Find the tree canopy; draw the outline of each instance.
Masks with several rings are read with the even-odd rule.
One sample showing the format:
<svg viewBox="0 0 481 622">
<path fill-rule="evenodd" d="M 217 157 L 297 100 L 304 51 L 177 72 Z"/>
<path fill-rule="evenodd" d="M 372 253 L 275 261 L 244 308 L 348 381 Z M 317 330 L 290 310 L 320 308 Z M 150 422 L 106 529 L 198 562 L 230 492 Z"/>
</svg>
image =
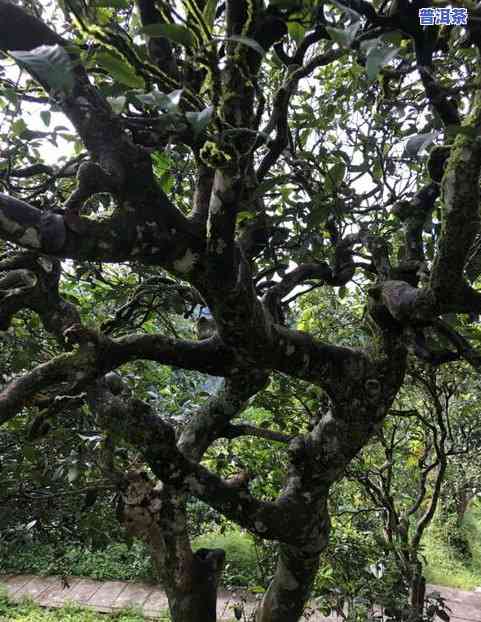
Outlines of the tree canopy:
<svg viewBox="0 0 481 622">
<path fill-rule="evenodd" d="M 479 368 L 477 320 L 481 309 L 479 188 L 481 164 L 481 94 L 479 64 L 481 11 L 471 3 L 456 3 L 452 16 L 467 10 L 468 24 L 421 26 L 418 12 L 425 2 L 250 0 L 116 0 L 0 1 L 0 185 L 0 324 L 5 345 L 1 358 L 0 423 L 10 425 L 25 416 L 33 418 L 34 434 L 60 417 L 88 417 L 104 440 L 104 472 L 122 492 L 121 520 L 151 544 L 167 593 L 174 622 L 215 621 L 216 589 L 225 556 L 221 550 L 191 550 L 185 513 L 188 499 L 197 498 L 258 537 L 280 543 L 277 571 L 257 613 L 258 622 L 296 622 L 301 616 L 329 536 L 328 498 L 332 485 L 343 477 L 346 467 L 380 429 L 405 381 L 408 361 L 419 360 L 431 368 L 461 360 Z M 286 448 L 286 468 L 281 488 L 260 496 L 251 482 L 256 473 L 240 471 L 229 478 L 204 456 L 217 441 L 253 437 Z M 293 427 L 284 420 L 249 420 L 247 406 L 279 378 L 286 395 L 308 399 L 310 415 Z M 167 370 L 192 370 L 190 406 L 180 410 L 168 403 L 178 384 L 189 380 Z M 128 462 L 119 445 L 136 452 L 135 466 Z"/>
</svg>

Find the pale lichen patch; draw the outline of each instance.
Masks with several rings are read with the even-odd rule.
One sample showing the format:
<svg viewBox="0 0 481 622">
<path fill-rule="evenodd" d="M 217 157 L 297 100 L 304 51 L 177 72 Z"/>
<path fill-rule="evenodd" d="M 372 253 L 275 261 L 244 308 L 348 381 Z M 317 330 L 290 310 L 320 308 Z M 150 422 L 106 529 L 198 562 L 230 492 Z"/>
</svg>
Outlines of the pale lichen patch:
<svg viewBox="0 0 481 622">
<path fill-rule="evenodd" d="M 449 211 L 452 207 L 453 201 L 455 197 L 456 189 L 456 177 L 454 169 L 451 169 L 445 174 L 444 179 L 444 203 L 446 211 Z"/>
<path fill-rule="evenodd" d="M 38 264 L 40 265 L 44 272 L 48 273 L 52 272 L 53 268 L 53 262 L 49 259 L 46 257 L 39 257 L 37 260 Z"/>
<path fill-rule="evenodd" d="M 222 201 L 218 195 L 219 194 L 214 194 L 211 201 L 209 208 L 209 211 L 211 215 L 219 214 L 222 213 L 222 209 L 223 205 Z"/>
<path fill-rule="evenodd" d="M 182 444 L 187 444 L 193 446 L 196 441 L 196 435 L 191 431 L 187 431 L 189 432 L 184 433 L 182 437 Z"/>
<path fill-rule="evenodd" d="M 151 513 L 152 512 L 156 512 L 160 511 L 161 507 L 162 507 L 162 503 L 161 499 L 157 498 L 155 498 L 151 501 L 150 506 Z"/>
<path fill-rule="evenodd" d="M 188 273 L 193 269 L 198 258 L 198 254 L 194 253 L 189 249 L 187 249 L 183 257 L 173 262 L 173 266 L 176 271 L 182 273 Z"/>
</svg>

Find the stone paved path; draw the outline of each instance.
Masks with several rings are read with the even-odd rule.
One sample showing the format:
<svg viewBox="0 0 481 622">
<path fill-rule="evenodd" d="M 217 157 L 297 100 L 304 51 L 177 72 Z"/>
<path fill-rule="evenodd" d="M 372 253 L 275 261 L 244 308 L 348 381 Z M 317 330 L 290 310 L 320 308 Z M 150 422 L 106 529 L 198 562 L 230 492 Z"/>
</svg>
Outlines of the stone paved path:
<svg viewBox="0 0 481 622">
<path fill-rule="evenodd" d="M 69 587 L 64 587 L 60 577 L 39 577 L 32 575 L 1 575 L 0 586 L 4 586 L 12 600 L 17 601 L 27 597 L 32 599 L 40 605 L 47 607 L 60 607 L 67 602 L 74 602 L 100 612 L 109 613 L 125 607 L 135 607 L 142 611 L 145 616 L 151 618 L 160 618 L 168 609 L 167 599 L 164 592 L 159 588 L 150 584 L 116 581 L 101 582 L 86 578 L 75 577 L 69 578 Z M 439 591 L 447 600 L 452 611 L 451 622 L 481 622 L 481 593 L 429 586 L 429 590 Z M 221 590 L 219 594 L 218 607 L 218 617 L 220 621 L 234 620 L 233 609 L 234 604 L 243 601 L 247 612 L 252 611 L 257 601 L 253 595 L 242 592 L 229 592 Z M 308 618 L 312 622 L 321 622 L 326 619 L 316 614 Z"/>
<path fill-rule="evenodd" d="M 137 607 L 147 618 L 159 618 L 168 610 L 168 603 L 165 593 L 159 588 L 150 584 L 116 581 L 98 581 L 87 578 L 73 577 L 68 579 L 69 587 L 64 587 L 63 583 L 59 577 L 39 577 L 32 575 L 0 575 L 0 585 L 5 587 L 10 598 L 14 601 L 18 601 L 24 598 L 31 598 L 41 606 L 50 607 L 60 607 L 68 602 L 74 602 L 103 613 L 110 613 L 126 607 Z M 252 595 L 241 592 L 233 593 L 221 590 L 219 594 L 218 605 L 218 620 L 234 620 L 233 606 L 244 598 L 246 602 L 246 610 L 251 610 L 255 605 L 255 599 Z"/>
</svg>

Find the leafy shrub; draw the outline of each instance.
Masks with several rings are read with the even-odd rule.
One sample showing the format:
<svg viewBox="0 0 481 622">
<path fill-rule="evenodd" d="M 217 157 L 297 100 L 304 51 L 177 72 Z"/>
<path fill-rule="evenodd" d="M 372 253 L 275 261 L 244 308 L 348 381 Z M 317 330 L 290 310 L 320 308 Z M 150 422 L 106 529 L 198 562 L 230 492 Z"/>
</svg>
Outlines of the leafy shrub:
<svg viewBox="0 0 481 622">
<path fill-rule="evenodd" d="M 222 580 L 223 584 L 228 587 L 242 587 L 258 585 L 261 579 L 259 575 L 258 560 L 254 543 L 251 537 L 244 533 L 235 530 L 222 533 L 209 533 L 195 539 L 194 544 L 194 548 L 220 548 L 226 550 L 226 565 Z"/>
<path fill-rule="evenodd" d="M 347 611 L 348 619 L 369 619 L 376 606 L 380 605 L 386 610 L 396 611 L 402 609 L 406 602 L 407 591 L 391 556 L 381 550 L 371 531 L 359 531 L 350 526 L 337 523 L 333 530 L 330 543 L 321 557 L 320 569 L 316 578 L 314 589 L 320 611 L 323 615 L 342 614 Z"/>
<path fill-rule="evenodd" d="M 101 549 L 76 546 L 69 546 L 63 551 L 50 544 L 40 544 L 4 546 L 0 558 L 0 572 L 6 573 L 61 574 L 76 576 L 86 576 L 99 580 L 136 580 L 157 581 L 148 548 L 141 541 L 134 541 L 130 546 L 123 543 L 111 544 Z M 222 583 L 227 586 L 255 586 L 262 582 L 260 572 L 256 547 L 251 537 L 239 531 L 230 531 L 225 533 L 209 533 L 195 539 L 193 545 L 194 549 L 203 547 L 212 548 L 223 548 L 226 552 L 226 566 Z"/>
<path fill-rule="evenodd" d="M 0 557 L 0 572 L 10 573 L 61 574 L 77 576 L 87 576 L 100 580 L 114 579 L 125 580 L 143 580 L 152 581 L 156 579 L 149 552 L 142 543 L 135 541 L 129 546 L 123 543 L 111 544 L 102 549 L 91 549 L 78 546 L 69 546 L 62 552 L 52 545 L 46 544 L 33 544 L 28 547 L 12 546 L 7 548 Z"/>
<path fill-rule="evenodd" d="M 94 611 L 79 607 L 75 605 L 68 605 L 61 608 L 52 610 L 44 609 L 29 601 L 24 601 L 20 603 L 9 603 L 7 599 L 0 596 L 0 620 L 7 620 L 10 622 L 144 622 L 145 618 L 139 613 L 133 610 L 126 609 L 111 615 L 101 614 Z M 162 617 L 158 622 L 168 622 L 170 617 Z"/>
<path fill-rule="evenodd" d="M 478 565 L 478 555 L 477 544 L 473 537 L 473 533 L 468 532 L 476 527 L 472 523 L 468 512 L 460 531 L 464 536 L 469 544 L 472 554 L 464 558 L 450 543 L 450 539 L 445 527 L 445 523 L 438 520 L 433 523 L 426 534 L 424 551 L 427 563 L 426 568 L 426 579 L 431 583 L 470 590 L 481 584 L 481 565 Z M 478 539 L 481 535 L 481 520 L 477 526 Z"/>
</svg>

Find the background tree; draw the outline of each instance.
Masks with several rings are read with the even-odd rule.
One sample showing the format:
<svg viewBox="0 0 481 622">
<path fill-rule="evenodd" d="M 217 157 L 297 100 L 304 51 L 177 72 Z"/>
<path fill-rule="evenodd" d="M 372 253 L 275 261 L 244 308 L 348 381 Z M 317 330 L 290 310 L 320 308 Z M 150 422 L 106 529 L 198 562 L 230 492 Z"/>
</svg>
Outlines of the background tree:
<svg viewBox="0 0 481 622">
<path fill-rule="evenodd" d="M 5 53 L 1 78 L 4 131 L 0 197 L 1 279 L 0 328 L 13 330 L 22 313 L 48 333 L 48 349 L 20 369 L 5 369 L 0 397 L 0 424 L 35 412 L 49 420 L 84 408 L 105 438 L 103 465 L 122 498 L 119 514 L 129 530 L 149 542 L 167 594 L 173 621 L 215 621 L 216 591 L 224 560 L 223 550 L 191 549 L 186 511 L 188 498 L 196 497 L 258 537 L 280 542 L 276 572 L 257 612 L 257 622 L 294 621 L 303 613 L 329 533 L 329 489 L 383 422 L 404 380 L 408 350 L 434 366 L 462 358 L 477 367 L 481 361 L 468 340 L 467 322 L 460 328 L 448 319 L 462 314 L 474 322 L 481 307 L 477 288 L 481 105 L 478 73 L 479 21 L 445 32 L 420 28 L 416 3 L 336 3 L 248 0 L 165 2 L 117 0 L 110 2 L 16 3 L 0 0 L 0 48 Z M 280 494 L 260 498 L 248 487 L 253 474 L 243 471 L 228 480 L 202 462 L 207 450 L 216 440 L 244 435 L 286 445 L 288 467 Z M 364 307 L 364 335 L 353 348 L 297 329 L 290 311 L 307 288 L 331 287 L 342 297 L 348 287 L 358 286 Z M 144 361 L 224 378 L 217 392 L 187 416 L 173 422 L 159 400 L 147 400 L 122 375 L 131 366 L 145 374 Z M 264 389 L 275 371 L 315 386 L 320 407 L 295 433 L 235 421 L 252 398 Z M 66 290 L 67 274 L 88 275 L 84 294 L 101 283 L 113 264 L 132 284 L 111 296 L 121 304 L 106 322 L 95 311 L 86 318 L 77 299 Z M 173 308 L 190 319 L 203 315 L 197 341 L 168 323 L 159 330 L 164 308 Z M 53 165 L 45 161 L 43 143 L 69 142 L 74 149 Z M 416 156 L 423 146 L 438 139 L 444 143 L 432 151 L 426 174 Z M 137 468 L 126 470 L 124 444 L 136 455 Z M 399 140 L 418 127 L 423 131 L 399 151 Z M 38 130 L 37 115 L 46 128 Z"/>
<path fill-rule="evenodd" d="M 379 446 L 376 451 L 365 450 L 354 466 L 352 473 L 364 491 L 366 507 L 370 505 L 381 514 L 383 521 L 382 547 L 394 560 L 409 595 L 409 618 L 415 620 L 422 620 L 425 609 L 426 591 L 426 581 L 423 572 L 423 541 L 426 530 L 433 520 L 441 498 L 443 487 L 447 497 L 454 486 L 450 486 L 447 473 L 451 460 L 463 456 L 463 464 L 469 463 L 474 440 L 464 425 L 462 414 L 456 411 L 456 396 L 460 392 L 453 377 L 444 379 L 432 369 L 424 370 L 418 368 L 411 370 L 410 375 L 414 386 L 407 385 L 409 402 L 415 405 L 413 409 L 393 411 L 394 416 L 379 434 Z M 404 395 L 399 400 L 402 405 Z"/>
</svg>

